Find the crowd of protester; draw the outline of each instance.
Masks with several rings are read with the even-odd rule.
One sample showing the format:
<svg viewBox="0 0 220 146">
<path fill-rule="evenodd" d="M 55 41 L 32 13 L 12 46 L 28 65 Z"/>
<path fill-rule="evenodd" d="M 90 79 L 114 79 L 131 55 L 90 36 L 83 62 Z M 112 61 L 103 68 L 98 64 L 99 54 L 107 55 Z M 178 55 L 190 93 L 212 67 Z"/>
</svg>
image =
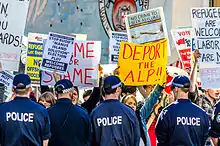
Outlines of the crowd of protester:
<svg viewBox="0 0 220 146">
<path fill-rule="evenodd" d="M 164 89 L 168 84 L 159 85 L 131 86 L 125 86 L 117 76 L 119 68 L 115 69 L 114 74 L 106 77 L 100 77 L 99 83 L 99 87 L 94 87 L 93 90 L 87 90 L 83 93 L 83 97 L 84 102 L 79 102 L 79 92 L 78 87 L 74 86 L 72 82 L 66 79 L 59 80 L 58 75 L 54 71 L 54 76 L 56 83 L 52 89 L 47 86 L 41 86 L 40 90 L 41 94 L 37 99 L 32 91 L 30 76 L 23 74 L 16 75 L 13 81 L 13 94 L 9 102 L 0 103 L 0 142 L 1 146 L 76 146 L 157 146 L 175 146 L 180 145 L 189 146 L 218 145 L 218 139 L 220 135 L 220 107 L 218 103 L 219 98 L 219 94 L 218 90 L 210 89 L 205 90 L 198 87 L 196 83 L 198 59 L 201 54 L 196 50 L 194 56 L 195 61 L 190 73 L 189 77 L 180 75 L 175 76 L 173 80 L 169 83 L 171 87 L 171 94 L 166 93 Z M 143 101 L 138 102 L 136 96 L 139 91 L 143 97 Z"/>
</svg>

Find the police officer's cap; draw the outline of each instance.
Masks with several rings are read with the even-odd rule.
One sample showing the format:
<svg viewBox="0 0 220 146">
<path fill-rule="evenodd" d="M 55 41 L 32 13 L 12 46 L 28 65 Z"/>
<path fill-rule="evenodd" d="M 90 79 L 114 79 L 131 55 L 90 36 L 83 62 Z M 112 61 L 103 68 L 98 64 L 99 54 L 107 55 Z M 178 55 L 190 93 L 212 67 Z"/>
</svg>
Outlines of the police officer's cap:
<svg viewBox="0 0 220 146">
<path fill-rule="evenodd" d="M 172 81 L 168 84 L 168 86 L 171 85 L 173 87 L 185 88 L 189 88 L 190 86 L 190 81 L 188 77 L 187 76 L 179 75 L 177 76 L 175 76 Z"/>
<path fill-rule="evenodd" d="M 30 87 L 31 87 L 31 81 L 29 76 L 25 74 L 19 74 L 15 76 L 13 80 L 13 88 L 16 89 L 26 89 Z"/>
<path fill-rule="evenodd" d="M 56 83 L 54 87 L 55 87 L 55 91 L 58 93 L 67 93 L 74 89 L 73 85 L 71 81 L 66 79 L 61 79 L 63 80 L 60 80 L 57 82 Z"/>
<path fill-rule="evenodd" d="M 112 90 L 117 88 L 118 87 L 122 87 L 123 85 L 123 84 L 120 79 L 116 76 L 109 76 L 105 78 L 104 81 L 104 82 L 103 86 L 105 91 L 108 90 Z"/>
</svg>

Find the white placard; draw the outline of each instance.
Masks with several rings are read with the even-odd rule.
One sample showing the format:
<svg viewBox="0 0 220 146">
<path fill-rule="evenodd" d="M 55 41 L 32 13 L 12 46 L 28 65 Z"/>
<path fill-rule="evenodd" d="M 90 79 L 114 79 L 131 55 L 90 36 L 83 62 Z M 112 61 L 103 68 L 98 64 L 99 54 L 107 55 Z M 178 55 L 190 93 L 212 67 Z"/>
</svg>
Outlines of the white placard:
<svg viewBox="0 0 220 146">
<path fill-rule="evenodd" d="M 214 67 L 220 66 L 220 51 L 219 53 L 220 47 L 220 7 L 203 7 L 199 8 L 193 8 L 191 9 L 191 13 L 192 25 L 195 31 L 197 44 L 196 45 L 199 50 L 201 54 L 201 56 L 200 61 L 199 59 L 200 64 L 209 64 L 213 66 Z"/>
<path fill-rule="evenodd" d="M 17 0 L 0 0 L 0 51 L 0 59 L 2 62 L 3 70 L 18 71 L 20 59 L 20 55 L 22 46 L 22 36 L 24 35 L 24 31 L 26 22 L 27 11 L 28 13 L 29 0 L 25 0 L 21 1 Z"/>
<path fill-rule="evenodd" d="M 59 74 L 65 74 L 67 71 L 69 67 L 69 63 L 71 56 L 73 52 L 73 46 L 75 39 L 74 37 L 60 34 L 50 32 L 47 40 L 45 46 L 43 53 L 43 59 L 41 65 L 41 70 L 52 72 L 56 69 L 56 72 Z"/>
<path fill-rule="evenodd" d="M 99 84 L 99 75 L 98 77 L 99 68 L 101 53 L 101 42 L 99 41 L 75 41 L 73 49 L 73 53 L 69 63 L 70 65 L 69 69 L 65 75 L 60 75 L 60 79 L 64 79 L 63 78 L 71 80 L 73 82 L 74 86 L 87 87 L 97 87 Z M 43 72 L 42 79 L 41 81 L 42 85 L 54 85 L 55 83 L 54 78 L 52 73 L 47 72 Z"/>
<path fill-rule="evenodd" d="M 137 44 L 144 44 L 148 42 L 153 42 L 164 39 L 167 39 L 168 43 L 168 55 L 170 56 L 171 54 L 170 49 L 168 36 L 163 9 L 162 7 L 157 7 L 159 8 L 156 8 L 140 12 L 136 13 L 133 13 L 126 16 L 125 20 L 129 43 L 130 42 Z"/>
<path fill-rule="evenodd" d="M 127 42 L 128 40 L 128 38 L 127 33 L 122 32 L 118 32 L 112 31 L 110 36 L 109 45 L 109 64 L 116 64 L 118 63 L 118 59 L 120 48 L 120 43 L 123 42 Z"/>
</svg>

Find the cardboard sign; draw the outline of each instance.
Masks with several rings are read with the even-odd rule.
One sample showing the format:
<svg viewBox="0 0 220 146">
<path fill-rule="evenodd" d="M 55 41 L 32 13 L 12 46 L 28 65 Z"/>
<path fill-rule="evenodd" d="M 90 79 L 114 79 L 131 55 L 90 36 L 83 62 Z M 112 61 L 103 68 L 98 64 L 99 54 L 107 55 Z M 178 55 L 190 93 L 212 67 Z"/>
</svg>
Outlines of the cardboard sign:
<svg viewBox="0 0 220 146">
<path fill-rule="evenodd" d="M 165 82 L 166 78 L 166 74 L 167 52 L 167 40 L 163 40 L 156 42 L 146 43 L 145 45 L 135 44 L 123 42 L 121 43 L 120 50 L 119 61 L 118 66 L 120 66 L 119 74 L 120 78 L 125 85 L 135 85 L 133 86 L 143 85 L 162 84 Z"/>
<path fill-rule="evenodd" d="M 64 74 L 67 72 L 69 65 L 69 61 L 71 57 L 73 50 L 73 46 L 75 39 L 74 37 L 60 34 L 50 32 L 47 40 L 45 46 L 44 50 L 42 63 L 41 65 L 41 69 L 46 71 L 53 72 L 55 68 L 58 74 Z"/>
<path fill-rule="evenodd" d="M 22 45 L 22 35 L 23 37 L 26 22 L 26 18 L 28 10 L 29 2 L 29 0 L 25 0 L 21 1 L 17 0 L 0 0 L 0 51 L 0 59 L 2 62 L 3 70 L 18 71 L 19 66 L 21 49 Z"/>
<path fill-rule="evenodd" d="M 193 29 L 191 28 L 182 28 L 180 29 L 175 29 L 171 30 L 172 37 L 176 48 L 179 56 L 181 60 L 181 61 L 183 64 L 184 68 L 190 68 L 191 64 L 191 58 L 192 42 L 192 33 Z"/>
<path fill-rule="evenodd" d="M 70 65 L 69 69 L 65 75 L 60 75 L 60 79 L 64 79 L 63 78 L 71 80 L 73 82 L 74 86 L 93 87 L 97 87 L 99 84 L 99 79 L 98 75 L 99 69 L 98 65 L 100 64 L 101 50 L 101 42 L 99 41 L 75 41 L 73 48 L 73 53 L 69 63 Z M 48 72 L 44 72 L 42 76 L 42 85 L 54 85 L 55 83 L 54 79 L 53 74 Z"/>
<path fill-rule="evenodd" d="M 220 27 L 219 29 L 220 23 L 220 8 L 218 7 L 212 7 L 208 8 L 203 7 L 199 8 L 193 8 L 191 9 L 191 13 L 192 25 L 195 30 L 195 32 L 197 39 L 197 44 L 196 46 L 199 50 L 201 54 L 201 58 L 200 58 L 199 62 L 203 64 L 212 64 L 214 68 L 214 66 L 220 66 L 220 51 L 219 53 L 220 45 Z"/>
<path fill-rule="evenodd" d="M 152 9 L 136 13 L 133 13 L 126 16 L 125 20 L 128 37 L 129 42 L 131 42 L 135 44 L 144 44 L 148 42 L 154 42 L 160 40 L 165 39 L 168 39 L 168 35 L 166 26 L 165 19 L 162 6 L 158 8 Z M 168 44 L 168 54 L 170 57 L 171 51 L 170 53 L 169 41 L 167 40 Z"/>
<path fill-rule="evenodd" d="M 118 63 L 118 59 L 120 47 L 120 43 L 123 42 L 127 42 L 128 40 L 128 38 L 127 33 L 119 32 L 112 31 L 111 34 L 109 42 L 109 64 L 116 64 Z"/>
<path fill-rule="evenodd" d="M 13 84 L 14 75 L 6 71 L 2 71 L 1 73 L 0 71 L 0 83 L 4 84 L 6 88 L 5 90 L 8 92 L 12 92 L 11 91 Z"/>
<path fill-rule="evenodd" d="M 39 74 L 40 70 L 41 60 L 42 62 L 43 46 L 43 41 L 45 38 L 46 40 L 48 35 L 44 34 L 30 33 L 28 35 L 28 44 L 27 55 L 27 59 L 25 69 L 25 73 L 29 75 L 31 79 L 33 85 L 34 84 L 39 84 L 40 80 Z"/>
</svg>

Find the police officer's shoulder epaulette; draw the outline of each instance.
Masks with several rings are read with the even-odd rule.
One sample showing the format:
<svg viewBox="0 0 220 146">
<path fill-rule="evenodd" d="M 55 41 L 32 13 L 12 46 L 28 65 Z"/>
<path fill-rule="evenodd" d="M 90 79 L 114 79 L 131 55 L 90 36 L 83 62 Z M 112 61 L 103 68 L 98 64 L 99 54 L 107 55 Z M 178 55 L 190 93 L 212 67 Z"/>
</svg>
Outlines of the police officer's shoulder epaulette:
<svg viewBox="0 0 220 146">
<path fill-rule="evenodd" d="M 204 112 L 207 112 L 205 110 L 196 104 L 192 102 L 192 104 L 200 109 Z"/>
<path fill-rule="evenodd" d="M 176 101 L 174 102 L 173 102 L 168 105 L 163 109 L 166 109 L 171 108 L 171 107 L 176 105 L 177 104 L 179 103 Z"/>
<path fill-rule="evenodd" d="M 88 114 L 88 111 L 83 107 L 79 105 L 74 105 L 82 111 Z"/>
</svg>

